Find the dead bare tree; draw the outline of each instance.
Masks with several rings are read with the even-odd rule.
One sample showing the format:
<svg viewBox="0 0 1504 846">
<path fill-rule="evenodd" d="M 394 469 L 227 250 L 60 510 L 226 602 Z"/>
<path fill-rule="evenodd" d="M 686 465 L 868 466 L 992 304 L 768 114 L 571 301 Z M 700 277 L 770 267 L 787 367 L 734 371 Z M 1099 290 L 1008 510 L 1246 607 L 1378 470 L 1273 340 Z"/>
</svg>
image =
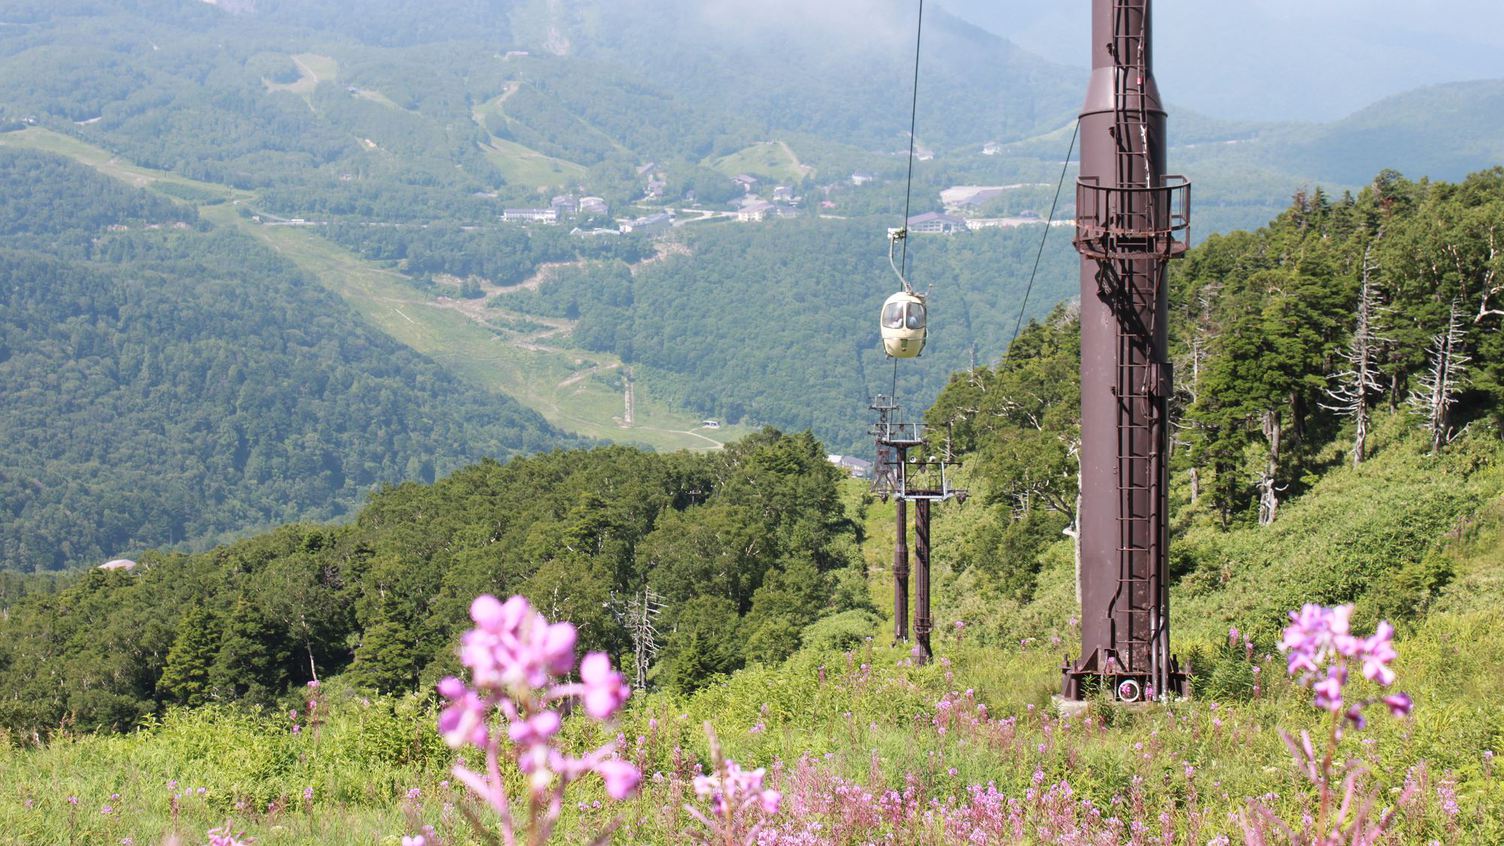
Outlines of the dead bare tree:
<svg viewBox="0 0 1504 846">
<path fill-rule="evenodd" d="M 1432 454 L 1436 453 L 1455 437 L 1450 421 L 1450 411 L 1456 400 L 1456 394 L 1466 381 L 1466 366 L 1471 360 L 1461 349 L 1464 339 L 1464 329 L 1459 301 L 1453 300 L 1446 328 L 1434 337 L 1430 346 L 1427 371 L 1420 381 L 1420 388 L 1411 392 L 1408 401 L 1413 413 L 1423 418 L 1432 441 Z"/>
<path fill-rule="evenodd" d="M 1497 232 L 1497 227 L 1491 227 L 1487 232 L 1488 256 L 1482 274 L 1480 304 L 1479 311 L 1472 321 L 1476 324 L 1491 316 L 1504 316 L 1504 307 L 1490 307 L 1497 297 L 1504 296 L 1504 272 L 1501 272 L 1501 265 L 1504 265 L 1504 256 L 1499 247 Z"/>
<path fill-rule="evenodd" d="M 658 634 L 654 621 L 665 608 L 663 597 L 646 586 L 640 594 L 635 594 L 624 602 L 613 600 L 610 604 L 613 615 L 627 631 L 633 645 L 635 662 L 635 687 L 640 690 L 646 688 L 647 674 L 659 651 Z"/>
<path fill-rule="evenodd" d="M 1259 496 L 1259 522 L 1262 527 L 1274 523 L 1280 503 L 1278 497 L 1281 490 L 1277 483 L 1283 428 L 1279 412 L 1274 410 L 1264 411 L 1261 422 L 1263 433 L 1269 445 L 1265 469 L 1261 475 L 1258 484 Z"/>
<path fill-rule="evenodd" d="M 1322 403 L 1322 408 L 1351 417 L 1355 424 L 1355 435 L 1351 454 L 1354 468 L 1366 459 L 1366 445 L 1371 417 L 1369 396 L 1382 390 L 1376 358 L 1383 339 L 1378 336 L 1375 323 L 1380 309 L 1378 294 L 1372 282 L 1373 272 L 1378 268 L 1372 259 L 1372 243 L 1364 251 L 1357 319 L 1349 349 L 1342 355 L 1349 368 L 1330 376 L 1336 383 L 1325 391 L 1332 403 Z"/>
<path fill-rule="evenodd" d="M 1188 361 L 1180 369 L 1189 371 L 1190 380 L 1180 379 L 1175 384 L 1179 408 L 1172 425 L 1171 451 L 1187 446 L 1190 442 L 1181 434 L 1196 425 L 1185 421 L 1184 409 L 1194 406 L 1200 399 L 1201 376 L 1210 353 L 1214 331 L 1211 318 L 1214 299 L 1221 289 L 1221 285 L 1214 283 L 1203 288 L 1198 296 L 1192 323 L 1193 329 L 1187 354 Z M 1193 461 L 1188 471 L 1191 504 L 1196 504 L 1200 500 L 1201 488 L 1200 468 Z"/>
</svg>

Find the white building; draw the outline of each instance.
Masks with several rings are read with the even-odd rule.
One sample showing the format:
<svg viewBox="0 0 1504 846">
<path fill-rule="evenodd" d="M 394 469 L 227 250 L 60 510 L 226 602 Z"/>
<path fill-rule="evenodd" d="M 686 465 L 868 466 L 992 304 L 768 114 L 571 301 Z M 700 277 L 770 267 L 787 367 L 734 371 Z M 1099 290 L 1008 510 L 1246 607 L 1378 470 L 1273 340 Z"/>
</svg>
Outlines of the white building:
<svg viewBox="0 0 1504 846">
<path fill-rule="evenodd" d="M 503 213 L 503 221 L 511 223 L 522 222 L 544 223 L 549 224 L 557 223 L 559 219 L 559 211 L 555 208 L 522 208 L 518 209 L 505 209 Z"/>
<path fill-rule="evenodd" d="M 744 204 L 736 213 L 738 222 L 762 222 L 776 212 L 773 204 L 760 200 Z"/>
</svg>

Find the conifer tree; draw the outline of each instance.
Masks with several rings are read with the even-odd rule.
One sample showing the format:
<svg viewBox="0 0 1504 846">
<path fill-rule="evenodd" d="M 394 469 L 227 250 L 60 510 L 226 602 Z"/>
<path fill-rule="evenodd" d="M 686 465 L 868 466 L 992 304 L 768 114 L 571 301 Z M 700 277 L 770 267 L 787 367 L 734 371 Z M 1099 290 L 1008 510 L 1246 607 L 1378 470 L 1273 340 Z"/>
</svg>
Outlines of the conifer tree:
<svg viewBox="0 0 1504 846">
<path fill-rule="evenodd" d="M 398 692 L 410 690 L 417 678 L 418 656 L 409 629 L 389 620 L 381 620 L 368 627 L 362 635 L 353 663 L 348 672 L 351 679 L 358 686 L 381 692 Z"/>
<path fill-rule="evenodd" d="M 206 608 L 197 607 L 184 614 L 179 623 L 174 641 L 168 653 L 162 674 L 156 686 L 157 695 L 164 700 L 194 708 L 205 703 L 211 699 L 210 673 L 219 647 L 219 635 L 217 623 Z"/>
<path fill-rule="evenodd" d="M 278 692 L 285 689 L 290 667 L 290 655 L 283 633 L 270 624 L 259 609 L 244 597 L 237 599 L 224 621 L 219 650 L 209 673 L 211 696 L 226 699 L 244 698 L 256 702 L 267 702 Z"/>
</svg>

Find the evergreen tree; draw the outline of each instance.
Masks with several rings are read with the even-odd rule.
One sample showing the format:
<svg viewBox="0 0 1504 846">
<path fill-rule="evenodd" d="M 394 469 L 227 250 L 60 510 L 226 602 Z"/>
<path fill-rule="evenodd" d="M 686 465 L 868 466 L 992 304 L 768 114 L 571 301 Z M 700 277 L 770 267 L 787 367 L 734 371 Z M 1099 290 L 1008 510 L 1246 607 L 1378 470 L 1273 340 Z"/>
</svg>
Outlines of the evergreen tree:
<svg viewBox="0 0 1504 846">
<path fill-rule="evenodd" d="M 258 608 L 243 596 L 236 600 L 223 622 L 219 651 L 209 673 L 209 695 L 213 698 L 230 700 L 243 698 L 253 702 L 269 702 L 278 693 L 287 688 L 291 659 L 284 634 L 266 620 Z"/>
<path fill-rule="evenodd" d="M 408 628 L 388 620 L 383 620 L 370 625 L 363 633 L 349 672 L 350 679 L 356 686 L 380 692 L 398 693 L 411 690 L 416 681 L 419 655 Z"/>
<path fill-rule="evenodd" d="M 219 649 L 220 640 L 217 622 L 205 607 L 195 607 L 182 616 L 156 688 L 158 696 L 167 702 L 195 708 L 211 699 L 210 675 Z"/>
<path fill-rule="evenodd" d="M 673 689 L 688 692 L 698 689 L 714 676 L 733 672 L 743 665 L 743 653 L 737 636 L 738 618 L 735 605 L 728 599 L 718 596 L 698 596 L 685 603 L 677 616 L 679 620 L 667 639 L 663 659 L 658 666 L 654 679 Z"/>
</svg>

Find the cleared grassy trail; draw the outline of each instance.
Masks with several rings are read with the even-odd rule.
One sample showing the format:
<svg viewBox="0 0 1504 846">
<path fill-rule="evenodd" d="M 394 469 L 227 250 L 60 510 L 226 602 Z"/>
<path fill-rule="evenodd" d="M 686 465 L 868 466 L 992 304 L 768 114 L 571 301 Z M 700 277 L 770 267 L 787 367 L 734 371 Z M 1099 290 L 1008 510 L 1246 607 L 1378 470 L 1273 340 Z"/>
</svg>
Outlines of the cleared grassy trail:
<svg viewBox="0 0 1504 846">
<path fill-rule="evenodd" d="M 509 337 L 478 322 L 465 310 L 424 298 L 396 272 L 375 265 L 301 227 L 267 227 L 248 222 L 223 206 L 204 209 L 206 218 L 238 227 L 289 259 L 337 294 L 373 325 L 479 387 L 513 396 L 561 428 L 592 438 L 635 442 L 666 450 L 719 448 L 724 441 L 690 432 L 695 420 L 653 403 L 639 388 L 635 418 L 630 426 L 622 425 L 620 394 L 616 388 L 587 376 L 571 383 L 570 378 L 583 371 L 620 368 L 621 362 L 613 356 L 545 344 L 565 330 L 551 324 L 543 331 Z M 514 317 L 549 324 L 526 315 L 490 311 L 495 318 Z"/>
</svg>

